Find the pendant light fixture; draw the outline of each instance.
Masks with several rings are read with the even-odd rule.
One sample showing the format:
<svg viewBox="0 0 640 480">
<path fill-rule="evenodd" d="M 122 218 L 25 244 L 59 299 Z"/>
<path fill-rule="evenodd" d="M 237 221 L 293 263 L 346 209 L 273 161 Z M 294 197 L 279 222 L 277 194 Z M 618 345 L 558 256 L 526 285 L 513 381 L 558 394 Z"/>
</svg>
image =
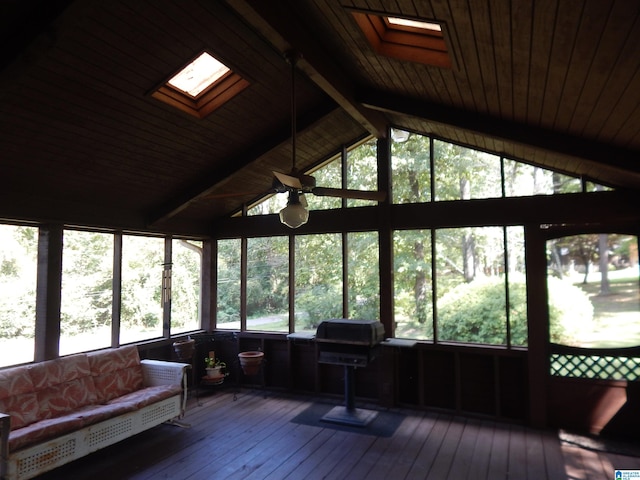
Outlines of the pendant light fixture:
<svg viewBox="0 0 640 480">
<path fill-rule="evenodd" d="M 299 193 L 296 191 L 290 191 L 287 206 L 281 210 L 279 214 L 281 223 L 291 228 L 297 228 L 307 223 L 309 216 L 309 212 L 301 203 L 299 199 Z"/>
<path fill-rule="evenodd" d="M 297 228 L 307 223 L 309 217 L 309 213 L 304 195 L 300 193 L 297 189 L 290 189 L 287 206 L 280 211 L 279 215 L 281 223 L 291 228 Z M 295 80 L 297 56 L 295 52 L 288 52 L 287 58 L 291 66 L 291 136 L 292 158 L 292 172 L 296 171 L 296 119 L 296 101 Z"/>
</svg>

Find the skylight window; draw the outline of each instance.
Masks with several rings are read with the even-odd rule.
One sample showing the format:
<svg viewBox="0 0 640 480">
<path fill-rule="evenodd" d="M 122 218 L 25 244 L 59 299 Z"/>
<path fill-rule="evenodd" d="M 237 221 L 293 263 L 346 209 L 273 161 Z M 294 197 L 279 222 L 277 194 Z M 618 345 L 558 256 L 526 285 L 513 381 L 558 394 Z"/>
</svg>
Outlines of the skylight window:
<svg viewBox="0 0 640 480">
<path fill-rule="evenodd" d="M 441 32 L 441 26 L 436 23 L 424 22 L 401 18 L 395 17 L 387 17 L 387 22 L 392 25 L 417 28 L 419 29 L 430 30 Z"/>
<path fill-rule="evenodd" d="M 168 81 L 168 84 L 195 98 L 197 96 L 225 74 L 231 70 L 205 51 L 201 55 L 183 69 L 176 75 Z"/>
<path fill-rule="evenodd" d="M 248 86 L 249 82 L 217 59 L 211 54 L 205 51 L 201 53 L 164 83 L 151 92 L 151 96 L 161 101 L 198 118 L 203 118 L 233 98 Z"/>
<path fill-rule="evenodd" d="M 436 22 L 405 18 L 386 16 L 377 14 L 358 12 L 352 12 L 357 23 L 374 50 L 380 55 L 407 61 L 421 63 L 428 65 L 449 68 L 453 66 L 447 50 L 442 25 Z"/>
</svg>

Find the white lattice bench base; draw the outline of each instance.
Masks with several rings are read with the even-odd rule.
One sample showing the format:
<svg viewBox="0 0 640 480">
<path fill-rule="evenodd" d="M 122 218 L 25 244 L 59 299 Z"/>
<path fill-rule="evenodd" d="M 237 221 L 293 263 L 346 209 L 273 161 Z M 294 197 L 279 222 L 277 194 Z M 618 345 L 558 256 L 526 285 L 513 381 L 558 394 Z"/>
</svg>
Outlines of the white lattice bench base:
<svg viewBox="0 0 640 480">
<path fill-rule="evenodd" d="M 28 479 L 60 466 L 153 427 L 180 416 L 182 412 L 181 406 L 182 398 L 178 395 L 140 409 L 81 429 L 47 442 L 12 453 L 9 457 L 7 465 L 7 480 L 22 479 Z"/>
</svg>

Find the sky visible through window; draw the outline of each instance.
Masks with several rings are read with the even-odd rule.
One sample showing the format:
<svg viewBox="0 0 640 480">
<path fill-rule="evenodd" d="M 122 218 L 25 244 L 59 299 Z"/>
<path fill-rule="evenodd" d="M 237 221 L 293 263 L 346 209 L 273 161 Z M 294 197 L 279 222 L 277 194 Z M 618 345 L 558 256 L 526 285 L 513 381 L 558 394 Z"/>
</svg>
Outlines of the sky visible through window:
<svg viewBox="0 0 640 480">
<path fill-rule="evenodd" d="M 195 98 L 230 70 L 226 66 L 204 51 L 201 55 L 188 65 L 167 82 L 173 87 Z"/>
<path fill-rule="evenodd" d="M 388 24 L 404 27 L 410 27 L 428 30 L 436 31 L 440 32 L 441 28 L 439 24 L 427 22 L 424 22 L 394 17 L 387 17 Z"/>
</svg>

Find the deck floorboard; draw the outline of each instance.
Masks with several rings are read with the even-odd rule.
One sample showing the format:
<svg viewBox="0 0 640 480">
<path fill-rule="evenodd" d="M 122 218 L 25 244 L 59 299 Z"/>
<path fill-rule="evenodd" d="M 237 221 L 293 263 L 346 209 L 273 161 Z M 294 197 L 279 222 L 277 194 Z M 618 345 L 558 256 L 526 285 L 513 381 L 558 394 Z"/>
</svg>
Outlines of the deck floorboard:
<svg viewBox="0 0 640 480">
<path fill-rule="evenodd" d="M 575 479 L 596 480 L 613 478 L 614 469 L 640 469 L 640 457 L 578 446 L 564 441 L 553 430 L 540 430 L 483 419 L 468 418 L 444 413 L 403 409 L 380 410 L 381 414 L 390 413 L 403 416 L 393 434 L 373 434 L 356 427 L 344 430 L 327 423 L 309 424 L 293 420 L 314 403 L 329 403 L 327 399 L 273 392 L 222 390 L 191 400 L 184 420 L 191 428 L 162 425 L 40 476 L 40 480 L 107 480 L 119 479 L 142 480 L 169 479 L 173 480 L 252 479 L 284 480 L 381 479 L 517 479 L 546 480 Z"/>
</svg>

